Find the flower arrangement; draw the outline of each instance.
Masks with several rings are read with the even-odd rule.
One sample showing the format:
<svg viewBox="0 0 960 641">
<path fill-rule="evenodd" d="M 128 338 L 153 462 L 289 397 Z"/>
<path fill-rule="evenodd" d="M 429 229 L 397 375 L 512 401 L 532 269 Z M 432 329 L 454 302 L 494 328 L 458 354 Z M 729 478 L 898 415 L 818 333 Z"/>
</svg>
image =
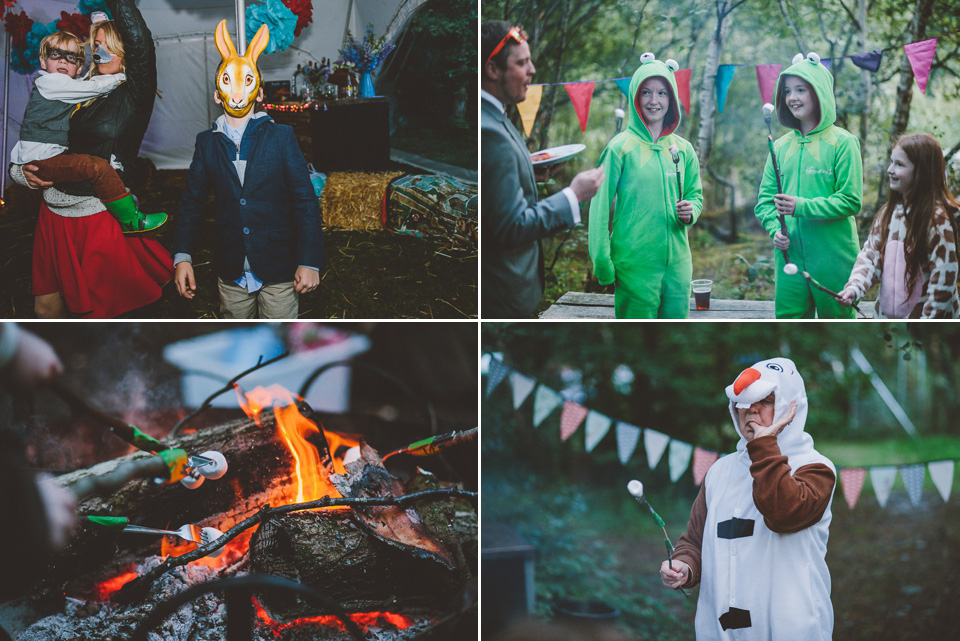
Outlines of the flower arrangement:
<svg viewBox="0 0 960 641">
<path fill-rule="evenodd" d="M 298 63 L 296 75 L 303 75 L 304 80 L 312 89 L 317 90 L 328 81 L 327 79 L 332 70 L 331 65 L 327 58 L 322 58 L 320 62 L 308 61 L 307 65 L 300 66 Z"/>
<path fill-rule="evenodd" d="M 362 73 L 369 73 L 374 71 L 395 47 L 391 44 L 386 43 L 386 35 L 376 38 L 371 24 L 367 26 L 363 40 L 358 42 L 349 30 L 347 31 L 345 47 L 339 51 L 341 56 L 335 63 L 339 65 L 352 66 Z"/>
</svg>

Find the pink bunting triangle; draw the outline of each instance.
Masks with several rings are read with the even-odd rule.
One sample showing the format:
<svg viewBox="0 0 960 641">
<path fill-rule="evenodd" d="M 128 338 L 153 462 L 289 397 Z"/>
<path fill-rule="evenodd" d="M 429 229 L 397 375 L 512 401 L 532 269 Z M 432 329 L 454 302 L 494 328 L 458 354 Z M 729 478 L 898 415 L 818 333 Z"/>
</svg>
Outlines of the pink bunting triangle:
<svg viewBox="0 0 960 641">
<path fill-rule="evenodd" d="M 595 84 L 594 82 L 581 82 L 579 83 L 565 83 L 564 86 L 576 111 L 582 133 L 585 132 L 589 115 L 589 111 Z"/>
<path fill-rule="evenodd" d="M 776 84 L 776 81 L 782 68 L 781 64 L 756 65 L 756 70 L 759 89 L 761 94 L 762 103 L 771 103 Z"/>
<path fill-rule="evenodd" d="M 694 448 L 693 457 L 693 474 L 695 485 L 700 485 L 703 481 L 708 470 L 713 463 L 718 460 L 719 454 L 714 451 L 707 450 L 698 446 Z"/>
<path fill-rule="evenodd" d="M 866 469 L 862 468 L 846 468 L 840 470 L 839 475 L 841 481 L 843 485 L 843 493 L 849 508 L 853 510 L 857 502 L 863 486 L 866 476 Z"/>
<path fill-rule="evenodd" d="M 674 74 L 678 89 L 679 98 L 687 116 L 690 112 L 690 81 L 692 70 L 691 68 L 677 70 Z"/>
<path fill-rule="evenodd" d="M 578 428 L 585 418 L 588 412 L 587 408 L 573 401 L 565 401 L 561 416 L 561 437 L 562 441 L 566 441 Z"/>
<path fill-rule="evenodd" d="M 937 37 L 923 41 L 905 44 L 904 49 L 914 74 L 917 84 L 920 89 L 921 93 L 925 95 L 925 91 L 929 75 L 937 44 Z"/>
</svg>

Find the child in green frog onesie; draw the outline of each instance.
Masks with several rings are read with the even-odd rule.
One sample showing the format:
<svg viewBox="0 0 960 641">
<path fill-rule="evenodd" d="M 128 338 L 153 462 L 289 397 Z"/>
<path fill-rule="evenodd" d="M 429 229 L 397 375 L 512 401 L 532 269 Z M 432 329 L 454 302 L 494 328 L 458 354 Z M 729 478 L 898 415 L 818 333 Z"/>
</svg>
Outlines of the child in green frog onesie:
<svg viewBox="0 0 960 641">
<path fill-rule="evenodd" d="M 777 318 L 813 318 L 815 311 L 819 318 L 854 318 L 854 312 L 827 294 L 809 285 L 802 275 L 804 270 L 823 286 L 835 292 L 842 290 L 858 254 L 859 242 L 854 217 L 860 211 L 862 196 L 862 166 L 859 141 L 851 133 L 835 125 L 836 111 L 832 76 L 814 52 L 805 58 L 799 53 L 793 60 L 793 64 L 779 75 L 776 87 L 776 110 L 780 123 L 792 130 L 773 144 L 781 176 L 783 193 L 778 195 L 776 176 L 768 154 L 754 214 L 774 240 L 776 249 L 789 249 L 789 259 L 798 266 L 798 273 L 784 274 L 782 252 L 776 252 L 775 312 Z M 788 235 L 780 234 L 778 214 L 784 214 Z"/>
<path fill-rule="evenodd" d="M 616 283 L 615 310 L 617 318 L 684 318 L 688 317 L 692 264 L 686 229 L 697 221 L 702 209 L 702 190 L 697 155 L 688 141 L 673 133 L 679 125 L 682 113 L 674 73 L 679 68 L 674 60 L 656 61 L 653 53 L 644 53 L 629 86 L 630 102 L 627 130 L 614 137 L 604 150 L 599 163 L 604 169 L 605 180 L 590 205 L 588 230 L 589 250 L 597 279 L 603 285 Z M 675 147 L 679 163 L 675 165 L 670 147 Z M 610 214 L 613 205 L 612 228 Z"/>
</svg>

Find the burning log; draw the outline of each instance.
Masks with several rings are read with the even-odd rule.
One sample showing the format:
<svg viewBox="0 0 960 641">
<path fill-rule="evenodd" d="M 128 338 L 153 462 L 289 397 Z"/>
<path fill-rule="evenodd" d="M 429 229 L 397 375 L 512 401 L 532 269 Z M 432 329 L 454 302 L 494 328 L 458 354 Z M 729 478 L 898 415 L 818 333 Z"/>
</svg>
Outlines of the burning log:
<svg viewBox="0 0 960 641">
<path fill-rule="evenodd" d="M 395 505 L 359 505 L 351 511 L 299 512 L 270 519 L 263 523 L 251 540 L 251 565 L 255 571 L 287 577 L 317 588 L 331 596 L 348 611 L 373 609 L 406 610 L 412 609 L 443 610 L 476 570 L 477 526 L 476 514 L 469 503 L 444 500 L 403 507 Z M 352 498 L 397 497 L 409 491 L 387 473 L 374 450 L 362 443 L 360 460 L 347 465 L 347 474 L 334 476 L 334 483 L 344 496 Z M 276 618 L 300 617 L 318 612 L 298 599 L 264 594 L 261 600 Z M 431 476 L 423 474 L 409 483 L 418 490 L 431 490 L 439 486 Z"/>
</svg>

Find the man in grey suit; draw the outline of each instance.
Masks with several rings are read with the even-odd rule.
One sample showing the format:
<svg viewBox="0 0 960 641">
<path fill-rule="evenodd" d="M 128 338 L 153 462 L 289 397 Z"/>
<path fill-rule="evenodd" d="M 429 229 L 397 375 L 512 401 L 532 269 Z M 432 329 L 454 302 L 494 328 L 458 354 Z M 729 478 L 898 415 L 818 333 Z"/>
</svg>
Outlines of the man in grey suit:
<svg viewBox="0 0 960 641">
<path fill-rule="evenodd" d="M 536 182 L 544 180 L 559 167 L 551 166 L 549 172 L 536 176 L 529 152 L 519 133 L 503 112 L 506 105 L 522 102 L 535 70 L 525 35 L 520 28 L 501 21 L 491 21 L 482 24 L 481 56 L 483 61 L 481 77 L 482 146 L 481 157 L 481 224 L 482 234 L 481 269 L 481 317 L 486 318 L 529 318 L 533 316 L 544 290 L 544 263 L 540 240 L 558 231 L 571 228 L 580 222 L 579 203 L 591 200 L 604 179 L 602 167 L 578 173 L 568 187 L 538 203 Z"/>
</svg>

